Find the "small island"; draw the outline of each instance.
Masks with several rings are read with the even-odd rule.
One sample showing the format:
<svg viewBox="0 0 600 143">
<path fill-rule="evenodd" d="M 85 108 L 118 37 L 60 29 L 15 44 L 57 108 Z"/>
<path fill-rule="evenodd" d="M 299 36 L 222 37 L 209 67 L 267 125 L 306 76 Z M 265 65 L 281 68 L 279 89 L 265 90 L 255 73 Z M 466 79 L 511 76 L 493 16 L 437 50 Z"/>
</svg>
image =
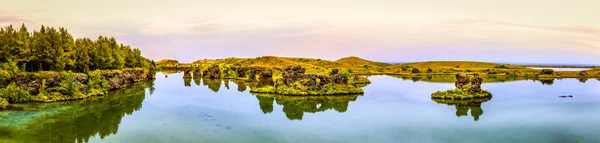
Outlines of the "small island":
<svg viewBox="0 0 600 143">
<path fill-rule="evenodd" d="M 481 89 L 481 84 L 483 80 L 479 75 L 475 73 L 472 78 L 468 79 L 470 78 L 464 73 L 457 73 L 456 76 L 455 89 L 448 90 L 444 91 L 439 91 L 432 93 L 431 97 L 433 98 L 440 99 L 461 99 L 488 98 L 492 96 L 492 94 L 488 91 Z"/>
<path fill-rule="evenodd" d="M 288 66 L 282 74 L 282 78 L 277 79 L 273 84 L 272 79 L 267 79 L 261 78 L 257 87 L 251 89 L 250 91 L 256 93 L 272 93 L 284 95 L 338 95 L 361 94 L 365 92 L 359 87 L 348 83 L 348 76 L 343 73 L 339 73 L 339 69 L 333 69 L 329 75 L 315 74 L 305 74 L 306 69 L 305 69 L 300 66 Z M 266 72 L 270 74 L 272 72 Z M 266 82 L 263 80 L 267 80 Z"/>
</svg>

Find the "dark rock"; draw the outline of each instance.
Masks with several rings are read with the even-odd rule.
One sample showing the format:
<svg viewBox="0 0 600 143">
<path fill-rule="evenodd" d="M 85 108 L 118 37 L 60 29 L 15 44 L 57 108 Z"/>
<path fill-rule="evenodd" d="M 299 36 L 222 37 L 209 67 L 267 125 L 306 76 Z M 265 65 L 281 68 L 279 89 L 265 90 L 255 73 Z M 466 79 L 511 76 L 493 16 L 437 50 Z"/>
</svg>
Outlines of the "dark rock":
<svg viewBox="0 0 600 143">
<path fill-rule="evenodd" d="M 284 82 L 286 85 L 290 85 L 297 81 L 298 79 L 302 78 L 303 74 L 305 73 L 305 69 L 300 66 L 288 66 L 282 74 Z"/>
<path fill-rule="evenodd" d="M 331 74 L 330 72 L 330 76 L 334 76 L 334 75 L 338 74 L 339 70 L 340 69 L 332 69 Z"/>
<path fill-rule="evenodd" d="M 588 76 L 588 73 L 585 71 L 580 71 L 579 74 L 579 76 Z"/>
<path fill-rule="evenodd" d="M 469 87 L 468 92 L 472 94 L 473 93 L 477 93 L 481 92 L 481 85 L 483 81 L 483 80 L 476 72 L 471 79 L 470 82 L 471 82 L 471 86 Z"/>
<path fill-rule="evenodd" d="M 553 74 L 554 70 L 550 69 L 542 69 L 539 74 L 545 75 L 549 75 Z"/>
<path fill-rule="evenodd" d="M 469 77 L 464 73 L 459 73 L 455 75 L 455 77 L 457 81 L 455 83 L 455 87 L 461 89 L 466 85 L 467 85 L 469 81 Z"/>
<path fill-rule="evenodd" d="M 208 70 L 203 71 L 203 76 L 207 78 L 211 78 L 216 79 L 221 77 L 221 74 L 219 66 L 215 64 L 212 65 L 212 66 L 207 69 Z"/>
<path fill-rule="evenodd" d="M 270 70 L 264 70 L 266 71 L 262 71 L 260 75 L 259 82 L 257 86 L 259 87 L 268 86 L 273 86 L 274 84 L 274 82 L 272 76 L 272 71 Z"/>
<path fill-rule="evenodd" d="M 559 96 L 559 98 L 573 98 L 573 96 L 571 95 L 562 95 L 564 96 Z"/>
<path fill-rule="evenodd" d="M 200 69 L 195 69 L 193 72 L 193 76 L 194 78 L 198 78 L 202 77 L 202 73 L 201 73 Z"/>
<path fill-rule="evenodd" d="M 413 68 L 411 72 L 414 73 L 421 73 L 418 68 Z"/>
<path fill-rule="evenodd" d="M 429 66 L 428 69 L 425 71 L 428 73 L 432 73 L 433 71 Z"/>
<path fill-rule="evenodd" d="M 246 71 L 249 69 L 241 67 L 236 69 L 238 79 L 239 78 L 245 78 L 246 76 Z"/>
<path fill-rule="evenodd" d="M 252 68 L 254 69 L 250 69 L 250 74 L 248 78 L 248 81 L 251 82 L 256 81 L 256 75 L 259 74 L 259 70 Z"/>
<path fill-rule="evenodd" d="M 348 84 L 348 80 L 347 75 L 342 73 L 337 73 L 339 74 L 334 74 L 336 75 L 332 76 L 331 81 L 332 79 L 332 83 L 337 84 Z"/>
</svg>

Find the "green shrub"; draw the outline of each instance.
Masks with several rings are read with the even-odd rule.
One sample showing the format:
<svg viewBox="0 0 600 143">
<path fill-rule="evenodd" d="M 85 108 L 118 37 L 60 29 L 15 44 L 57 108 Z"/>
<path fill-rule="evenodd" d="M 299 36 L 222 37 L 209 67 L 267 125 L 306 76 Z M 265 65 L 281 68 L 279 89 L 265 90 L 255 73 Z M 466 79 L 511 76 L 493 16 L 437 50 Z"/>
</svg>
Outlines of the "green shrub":
<svg viewBox="0 0 600 143">
<path fill-rule="evenodd" d="M 0 88 L 3 88 L 10 80 L 12 76 L 10 75 L 8 71 L 4 70 L 0 70 Z"/>
<path fill-rule="evenodd" d="M 91 95 L 104 95 L 107 93 L 108 93 L 109 88 L 110 88 L 107 80 L 103 78 L 100 71 L 99 70 L 95 70 L 97 71 L 88 72 L 88 93 Z"/>
<path fill-rule="evenodd" d="M 72 73 L 70 72 L 64 72 L 60 75 L 62 75 L 61 82 L 61 93 L 65 95 L 72 96 L 78 93 L 79 93 L 79 86 L 77 82 L 75 80 Z"/>
<path fill-rule="evenodd" d="M 29 92 L 27 90 L 23 89 L 17 85 L 14 82 L 10 84 L 5 88 L 0 89 L 0 97 L 7 99 L 9 103 L 22 103 L 29 102 L 31 97 L 30 96 Z"/>
<path fill-rule="evenodd" d="M 10 59 L 8 59 L 7 63 L 2 64 L 2 69 L 6 70 L 10 75 L 14 75 L 20 72 L 19 68 L 15 62 L 14 62 Z"/>
<path fill-rule="evenodd" d="M 8 100 L 5 99 L 0 97 L 0 109 L 2 109 L 6 108 L 9 104 Z"/>
</svg>

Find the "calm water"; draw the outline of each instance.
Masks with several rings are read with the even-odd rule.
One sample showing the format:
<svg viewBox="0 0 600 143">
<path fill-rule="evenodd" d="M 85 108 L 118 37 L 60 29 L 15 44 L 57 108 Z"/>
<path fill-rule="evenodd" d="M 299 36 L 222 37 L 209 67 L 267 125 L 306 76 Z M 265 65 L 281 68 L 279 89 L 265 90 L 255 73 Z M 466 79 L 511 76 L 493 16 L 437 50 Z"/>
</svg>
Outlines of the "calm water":
<svg viewBox="0 0 600 143">
<path fill-rule="evenodd" d="M 600 142 L 600 82 L 594 78 L 584 82 L 576 79 L 566 79 L 542 82 L 529 80 L 506 82 L 486 83 L 482 86 L 494 94 L 493 98 L 474 101 L 455 102 L 449 101 L 433 101 L 430 97 L 431 92 L 453 88 L 453 83 L 424 82 L 387 76 L 369 76 L 373 83 L 364 87 L 365 95 L 326 97 L 285 97 L 269 95 L 254 95 L 249 93 L 249 89 L 232 81 L 208 80 L 194 80 L 184 81 L 181 74 L 170 74 L 168 78 L 159 73 L 153 84 L 138 84 L 131 88 L 115 92 L 110 96 L 85 100 L 47 104 L 20 104 L 24 111 L 10 111 L 0 112 L 0 142 L 116 142 L 139 143 L 168 142 L 352 142 L 360 143 L 371 142 L 430 142 L 434 143 L 459 142 L 463 143 L 478 142 L 514 142 L 577 143 L 582 135 L 585 142 Z M 561 95 L 573 95 L 575 98 L 557 98 Z"/>
<path fill-rule="evenodd" d="M 536 70 L 547 69 L 553 69 L 555 71 L 580 71 L 591 70 L 591 68 L 552 68 L 536 67 L 528 67 Z"/>
</svg>

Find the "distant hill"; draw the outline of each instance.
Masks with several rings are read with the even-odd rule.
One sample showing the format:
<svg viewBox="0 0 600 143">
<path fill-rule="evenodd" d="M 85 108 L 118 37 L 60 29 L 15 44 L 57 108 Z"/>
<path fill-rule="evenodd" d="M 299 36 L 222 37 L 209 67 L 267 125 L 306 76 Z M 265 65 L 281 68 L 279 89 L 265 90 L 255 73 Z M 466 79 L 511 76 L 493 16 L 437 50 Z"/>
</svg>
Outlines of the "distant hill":
<svg viewBox="0 0 600 143">
<path fill-rule="evenodd" d="M 170 59 L 165 59 L 161 60 L 155 63 L 158 65 L 175 65 L 180 63 L 176 60 Z"/>
</svg>

